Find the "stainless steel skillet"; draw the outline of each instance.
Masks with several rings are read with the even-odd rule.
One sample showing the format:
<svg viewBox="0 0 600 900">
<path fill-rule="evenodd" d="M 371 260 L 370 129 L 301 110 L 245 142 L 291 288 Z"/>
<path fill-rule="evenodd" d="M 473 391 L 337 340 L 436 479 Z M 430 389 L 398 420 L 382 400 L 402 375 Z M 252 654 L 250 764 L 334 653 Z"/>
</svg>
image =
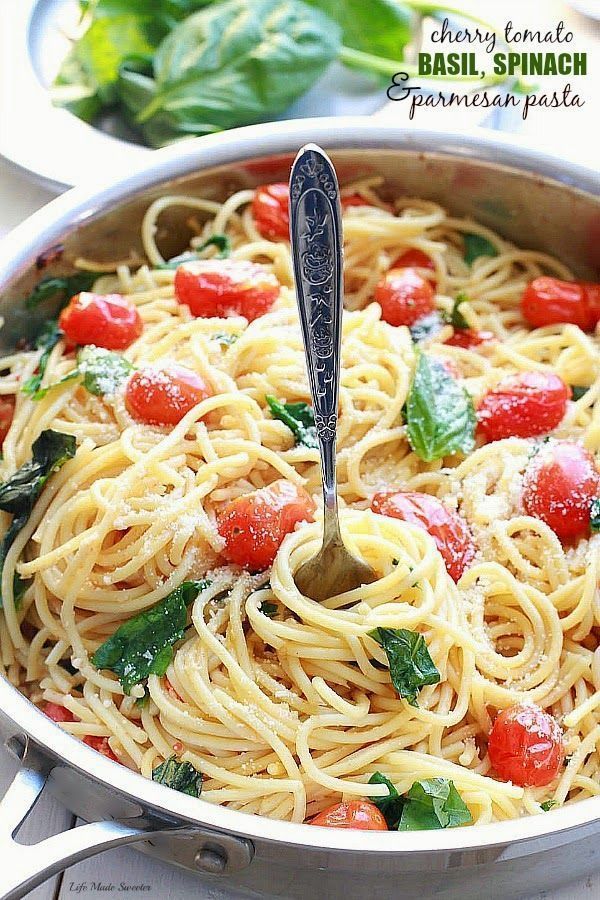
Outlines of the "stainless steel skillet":
<svg viewBox="0 0 600 900">
<path fill-rule="evenodd" d="M 450 898 L 523 896 L 599 867 L 600 798 L 518 821 L 445 831 L 383 834 L 319 829 L 253 817 L 175 793 L 110 762 L 60 730 L 5 681 L 0 678 L 0 735 L 8 750 L 22 757 L 22 767 L 0 809 L 0 859 L 0 896 L 16 898 L 64 866 L 116 844 L 134 842 L 147 853 L 200 872 L 215 886 L 220 882 L 241 896 L 348 898 L 375 894 L 381 898 L 424 895 Z M 600 267 L 600 188 L 595 174 L 493 136 L 462 136 L 378 126 L 365 119 L 318 119 L 258 126 L 186 143 L 154 154 L 150 162 L 115 185 L 71 192 L 50 204 L 13 232 L 0 247 L 0 310 L 7 323 L 0 335 L 8 348 L 34 325 L 23 312 L 21 299 L 41 274 L 35 267 L 36 256 L 54 244 L 65 243 L 64 257 L 49 272 L 58 272 L 79 254 L 112 257 L 115 248 L 137 245 L 140 216 L 152 198 L 168 192 L 223 197 L 242 186 L 287 178 L 289 166 L 300 145 L 315 140 L 331 152 L 342 183 L 362 175 L 383 175 L 391 195 L 409 194 L 438 200 L 457 214 L 470 215 L 526 247 L 542 248 L 562 259 L 583 277 L 595 277 Z M 44 787 L 90 824 L 23 851 L 11 839 L 15 827 L 29 812 Z M 164 233 L 157 235 L 166 254 L 173 255 L 186 243 L 185 210 L 165 216 Z"/>
</svg>

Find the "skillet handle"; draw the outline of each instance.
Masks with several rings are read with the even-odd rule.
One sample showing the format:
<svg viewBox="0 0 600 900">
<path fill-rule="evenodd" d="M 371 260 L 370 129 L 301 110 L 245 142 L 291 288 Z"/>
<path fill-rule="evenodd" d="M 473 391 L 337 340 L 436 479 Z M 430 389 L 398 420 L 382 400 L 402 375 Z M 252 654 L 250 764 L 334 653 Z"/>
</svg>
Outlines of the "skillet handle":
<svg viewBox="0 0 600 900">
<path fill-rule="evenodd" d="M 18 843 L 14 838 L 15 833 L 34 807 L 45 786 L 48 774 L 26 764 L 18 772 L 0 804 L 0 858 L 4 863 L 0 871 L 0 900 L 18 900 L 49 878 L 71 865 L 112 847 L 146 840 L 156 833 L 156 829 L 146 829 L 114 821 L 102 821 L 83 825 L 43 840 L 32 846 Z"/>
</svg>

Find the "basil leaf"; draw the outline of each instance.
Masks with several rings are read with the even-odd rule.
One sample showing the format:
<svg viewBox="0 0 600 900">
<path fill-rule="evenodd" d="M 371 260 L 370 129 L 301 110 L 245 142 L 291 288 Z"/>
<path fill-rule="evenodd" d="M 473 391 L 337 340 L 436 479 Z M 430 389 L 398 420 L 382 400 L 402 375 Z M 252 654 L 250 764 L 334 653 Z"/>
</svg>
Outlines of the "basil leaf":
<svg viewBox="0 0 600 900">
<path fill-rule="evenodd" d="M 431 338 L 441 330 L 443 326 L 443 321 L 438 312 L 433 312 L 423 317 L 409 327 L 412 340 L 416 343 L 420 343 Z"/>
<path fill-rule="evenodd" d="M 220 333 L 213 334 L 212 339 L 226 346 L 231 346 L 240 338 L 240 334 L 218 332 Z"/>
<path fill-rule="evenodd" d="M 405 796 L 405 800 L 398 829 L 399 831 L 422 830 L 430 830 L 457 826 L 472 822 L 472 817 L 468 808 L 458 793 L 452 781 L 445 778 L 432 778 L 415 782 Z"/>
<path fill-rule="evenodd" d="M 174 755 L 152 770 L 152 780 L 185 794 L 195 797 L 199 797 L 201 792 L 203 776 L 191 763 L 177 760 Z"/>
<path fill-rule="evenodd" d="M 24 382 L 21 388 L 22 392 L 37 399 L 36 395 L 40 388 L 52 350 L 63 336 L 63 332 L 58 328 L 57 320 L 49 320 L 44 325 L 36 340 L 35 345 L 36 349 L 42 349 L 43 351 L 37 366 L 37 372 Z"/>
<path fill-rule="evenodd" d="M 331 0 L 307 0 L 311 5 L 319 8 L 338 24 L 342 30 L 342 40 L 344 45 L 357 50 L 395 60 L 402 60 L 404 47 L 411 41 L 414 21 L 414 15 L 410 9 L 396 0 Z"/>
<path fill-rule="evenodd" d="M 545 801 L 540 804 L 542 810 L 545 812 L 549 811 L 559 805 L 556 800 L 552 799 Z"/>
<path fill-rule="evenodd" d="M 90 290 L 96 280 L 102 273 L 80 271 L 68 276 L 52 276 L 40 280 L 27 297 L 24 302 L 26 309 L 34 309 L 43 302 L 52 299 L 58 299 L 62 308 L 75 294 Z"/>
<path fill-rule="evenodd" d="M 498 252 L 494 245 L 486 238 L 481 235 L 472 233 L 466 233 L 463 235 L 464 245 L 464 259 L 468 266 L 472 266 L 473 262 L 481 256 L 496 257 Z"/>
<path fill-rule="evenodd" d="M 37 401 L 46 396 L 49 391 L 63 384 L 78 378 L 83 378 L 82 383 L 88 392 L 98 396 L 113 394 L 134 369 L 130 362 L 119 354 L 91 345 L 79 349 L 77 357 L 77 367 L 57 381 L 38 390 L 32 395 L 32 399 Z"/>
<path fill-rule="evenodd" d="M 371 802 L 377 807 L 384 816 L 389 829 L 392 830 L 397 830 L 400 820 L 404 804 L 404 800 L 399 794 L 392 782 L 380 772 L 375 772 L 369 779 L 369 784 L 386 784 L 389 793 L 387 797 L 370 797 Z"/>
<path fill-rule="evenodd" d="M 590 510 L 590 527 L 592 532 L 596 533 L 600 532 L 600 497 L 593 499 Z"/>
<path fill-rule="evenodd" d="M 173 645 L 184 637 L 184 632 L 187 622 L 187 606 L 195 600 L 199 592 L 210 584 L 206 581 L 189 581 L 183 583 L 158 603 L 123 623 L 94 653 L 91 661 L 96 668 L 111 670 L 117 675 L 126 694 L 130 694 L 132 687 L 145 681 L 150 674 L 164 675 L 173 657 Z"/>
<path fill-rule="evenodd" d="M 284 422 L 295 436 L 295 444 L 317 449 L 318 445 L 314 416 L 314 412 L 311 406 L 303 402 L 287 403 L 282 403 L 273 396 L 267 395 L 265 399 L 274 418 Z"/>
<path fill-rule="evenodd" d="M 440 680 L 440 674 L 430 656 L 423 636 L 419 633 L 404 629 L 385 628 L 379 627 L 368 634 L 383 647 L 387 655 L 392 683 L 399 696 L 405 699 L 413 706 L 418 706 L 417 695 L 422 686 L 437 684 Z"/>
<path fill-rule="evenodd" d="M 582 398 L 588 392 L 589 388 L 588 386 L 582 386 L 572 385 L 571 388 L 573 401 L 576 401 Z"/>
<path fill-rule="evenodd" d="M 409 441 L 414 452 L 427 463 L 457 452 L 468 453 L 475 447 L 476 417 L 471 397 L 463 387 L 449 374 L 441 363 L 417 350 L 417 366 L 406 404 L 406 421 Z"/>
<path fill-rule="evenodd" d="M 263 601 L 259 607 L 259 611 L 264 615 L 270 618 L 274 618 L 278 611 L 277 605 L 268 601 Z"/>
<path fill-rule="evenodd" d="M 62 467 L 66 461 L 74 456 L 76 451 L 76 441 L 74 436 L 50 430 L 44 430 L 32 445 L 32 459 L 24 464 L 8 479 L 0 485 L 0 509 L 12 514 L 13 518 L 0 543 L 0 577 L 6 556 L 15 538 L 27 522 L 36 503 L 50 475 Z M 17 601 L 21 597 L 27 585 L 17 576 L 15 583 Z M 0 608 L 3 600 L 0 596 Z"/>
<path fill-rule="evenodd" d="M 176 269 L 181 264 L 192 261 L 196 261 L 202 258 L 200 254 L 210 246 L 215 246 L 219 251 L 215 258 L 222 259 L 229 257 L 231 253 L 231 242 L 228 236 L 224 234 L 214 234 L 192 251 L 187 251 L 177 256 L 158 266 L 159 269 Z"/>
<path fill-rule="evenodd" d="M 455 329 L 462 330 L 469 330 L 470 326 L 460 311 L 460 305 L 469 299 L 464 292 L 460 292 L 456 297 L 448 321 Z"/>
</svg>

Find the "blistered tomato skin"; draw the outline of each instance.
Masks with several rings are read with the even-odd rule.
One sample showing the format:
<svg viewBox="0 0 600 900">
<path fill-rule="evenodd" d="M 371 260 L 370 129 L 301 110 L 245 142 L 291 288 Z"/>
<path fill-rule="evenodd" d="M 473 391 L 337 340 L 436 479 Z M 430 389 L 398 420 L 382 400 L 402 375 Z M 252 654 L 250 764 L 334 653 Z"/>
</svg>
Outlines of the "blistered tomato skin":
<svg viewBox="0 0 600 900">
<path fill-rule="evenodd" d="M 477 412 L 480 429 L 489 442 L 510 437 L 526 438 L 548 433 L 559 425 L 565 415 L 567 403 L 571 396 L 571 389 L 555 373 L 532 371 L 507 378 L 485 395 L 479 405 Z"/>
<path fill-rule="evenodd" d="M 252 214 L 258 230 L 262 236 L 270 240 L 289 239 L 289 191 L 287 183 L 280 182 L 263 185 L 255 189 L 252 204 Z"/>
<path fill-rule="evenodd" d="M 212 390 L 200 376 L 185 367 L 172 364 L 168 369 L 145 368 L 134 372 L 129 379 L 125 391 L 125 405 L 131 416 L 138 421 L 152 425 L 175 425 L 195 406 L 212 395 Z"/>
<path fill-rule="evenodd" d="M 72 722 L 76 721 L 75 716 L 65 707 L 47 700 L 42 710 L 51 720 L 58 723 L 61 722 Z"/>
<path fill-rule="evenodd" d="M 237 498 L 227 503 L 219 513 L 217 523 L 219 533 L 225 540 L 224 555 L 229 561 L 253 572 L 263 571 L 271 565 L 285 536 L 293 530 L 299 521 L 312 521 L 315 509 L 314 501 L 304 489 L 285 479 L 278 479 L 267 487 Z"/>
<path fill-rule="evenodd" d="M 130 346 L 143 332 L 143 324 L 136 307 L 126 298 L 118 294 L 102 295 L 89 292 L 82 292 L 73 297 L 66 308 L 60 314 L 58 323 L 60 328 L 65 334 L 68 343 L 81 346 L 90 344 L 110 350 L 123 350 Z"/>
<path fill-rule="evenodd" d="M 251 321 L 268 312 L 280 294 L 280 285 L 276 277 L 263 266 L 246 260 L 233 260 L 200 260 L 186 263 L 177 268 L 175 278 L 175 294 L 179 303 L 187 305 L 194 316 L 206 318 L 239 315 Z"/>
<path fill-rule="evenodd" d="M 547 785 L 555 779 L 560 771 L 565 756 L 562 731 L 554 717 L 532 704 L 519 704 L 504 710 L 496 717 L 489 736 L 488 750 L 491 763 L 498 776 L 503 780 L 525 787 L 539 787 Z"/>
<path fill-rule="evenodd" d="M 529 324 L 536 328 L 554 324 L 568 323 L 575 324 L 585 331 L 592 331 L 600 319 L 600 285 L 591 283 L 565 281 L 548 276 L 542 276 L 529 283 L 522 296 L 521 305 L 523 316 Z"/>
<path fill-rule="evenodd" d="M 430 282 L 424 278 L 413 268 L 390 269 L 375 287 L 374 298 L 381 307 L 383 320 L 394 326 L 410 326 L 434 310 L 434 290 Z"/>
<path fill-rule="evenodd" d="M 333 805 L 322 811 L 307 824 L 315 826 L 361 830 L 387 831 L 388 827 L 384 816 L 374 804 L 367 800 L 352 800 Z"/>
<path fill-rule="evenodd" d="M 523 508 L 526 514 L 542 520 L 555 532 L 561 541 L 568 542 L 590 535 L 590 510 L 592 502 L 600 493 L 600 476 L 592 454 L 580 445 L 565 440 L 542 446 L 530 462 L 524 476 L 522 499 Z"/>
<path fill-rule="evenodd" d="M 0 397 L 0 446 L 2 445 L 10 429 L 14 415 L 15 405 L 15 395 L 4 395 Z"/>
<path fill-rule="evenodd" d="M 465 520 L 457 513 L 447 509 L 439 499 L 431 495 L 417 492 L 388 491 L 375 494 L 371 503 L 371 509 L 376 513 L 399 519 L 424 529 L 432 536 L 440 553 L 444 560 L 449 575 L 456 583 L 474 560 L 476 550 L 471 533 Z"/>
</svg>

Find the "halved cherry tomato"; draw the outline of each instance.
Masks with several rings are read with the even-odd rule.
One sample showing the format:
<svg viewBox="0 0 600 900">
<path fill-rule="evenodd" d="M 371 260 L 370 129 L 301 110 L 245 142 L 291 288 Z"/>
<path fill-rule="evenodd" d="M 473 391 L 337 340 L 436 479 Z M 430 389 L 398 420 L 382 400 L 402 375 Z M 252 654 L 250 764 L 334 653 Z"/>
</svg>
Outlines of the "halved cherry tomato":
<svg viewBox="0 0 600 900">
<path fill-rule="evenodd" d="M 373 207 L 372 203 L 361 195 L 357 193 L 353 193 L 341 197 L 341 205 L 344 212 L 353 207 Z M 391 204 L 385 203 L 384 205 L 385 209 L 391 213 L 393 213 L 393 208 Z"/>
<path fill-rule="evenodd" d="M 277 239 L 289 239 L 289 191 L 288 184 L 283 182 L 277 182 L 258 187 L 255 191 L 252 203 L 252 214 L 259 232 L 266 238 L 270 240 Z"/>
<path fill-rule="evenodd" d="M 444 342 L 448 345 L 467 349 L 471 349 L 478 346 L 495 341 L 496 337 L 493 332 L 485 330 L 463 329 L 455 329 L 453 335 Z"/>
<path fill-rule="evenodd" d="M 15 396 L 11 394 L 12 395 L 4 395 L 0 396 L 0 446 L 6 437 L 12 423 L 15 407 Z"/>
<path fill-rule="evenodd" d="M 407 267 L 427 269 L 435 271 L 435 265 L 430 257 L 423 251 L 417 248 L 409 248 L 397 257 L 390 268 L 392 269 L 405 268 Z"/>
<path fill-rule="evenodd" d="M 103 737 L 89 735 L 83 738 L 83 743 L 84 743 L 114 762 L 121 762 L 114 753 L 111 748 L 107 737 Z"/>
<path fill-rule="evenodd" d="M 600 284 L 580 282 L 570 282 L 547 276 L 542 276 L 533 280 L 526 288 L 522 296 L 521 305 L 523 316 L 534 328 L 553 324 L 570 323 L 577 325 L 583 330 L 592 331 L 600 318 Z"/>
<path fill-rule="evenodd" d="M 239 497 L 227 503 L 218 515 L 217 528 L 226 543 L 224 554 L 228 560 L 252 571 L 263 571 L 271 565 L 285 536 L 293 530 L 299 521 L 312 521 L 315 508 L 314 501 L 304 489 L 285 479 L 278 479 L 269 486 Z"/>
<path fill-rule="evenodd" d="M 371 801 L 360 799 L 335 804 L 318 813 L 308 824 L 325 827 L 342 828 L 361 830 L 387 831 L 388 829 L 386 821 L 382 813 Z"/>
<path fill-rule="evenodd" d="M 588 535 L 590 530 L 590 508 L 593 500 L 600 495 L 600 476 L 592 454 L 578 444 L 566 441 L 559 441 L 542 446 L 529 464 L 524 477 L 522 499 L 523 508 L 527 514 L 542 520 L 553 530 L 562 541 L 569 541 Z"/>
<path fill-rule="evenodd" d="M 280 293 L 280 285 L 276 277 L 263 266 L 246 260 L 199 260 L 183 264 L 177 269 L 175 279 L 175 292 L 178 302 L 187 305 L 195 317 L 226 317 L 232 315 L 241 315 L 250 321 L 268 312 Z"/>
<path fill-rule="evenodd" d="M 72 297 L 68 305 L 60 314 L 58 324 L 70 342 L 75 345 L 91 344 L 110 350 L 121 350 L 127 348 L 142 334 L 143 324 L 137 309 L 129 300 L 118 294 L 101 295 L 89 292 L 82 292 Z"/>
<path fill-rule="evenodd" d="M 434 310 L 434 290 L 430 282 L 422 277 L 415 269 L 410 267 L 402 269 L 390 269 L 377 285 L 374 294 L 374 300 L 381 305 L 383 320 L 394 326 L 406 325 L 410 326 Z"/>
<path fill-rule="evenodd" d="M 212 396 L 212 390 L 200 376 L 185 367 L 173 364 L 166 369 L 145 368 L 137 371 L 129 378 L 125 392 L 125 405 L 132 417 L 147 424 L 158 425 L 176 425 L 186 413 L 203 400 Z"/>
<path fill-rule="evenodd" d="M 454 581 L 458 581 L 464 572 L 472 563 L 476 550 L 471 533 L 465 520 L 457 513 L 448 509 L 438 498 L 428 494 L 417 492 L 392 491 L 375 493 L 371 503 L 371 509 L 379 514 L 399 519 L 426 530 L 433 538 L 438 549 L 444 560 L 448 573 Z"/>
<path fill-rule="evenodd" d="M 533 704 L 519 704 L 502 711 L 495 719 L 489 736 L 488 749 L 491 763 L 496 772 L 502 779 L 520 786 L 543 786 L 549 784 L 559 773 L 564 757 L 564 749 L 562 731 L 557 721 L 552 716 Z"/>
<path fill-rule="evenodd" d="M 44 705 L 44 706 L 42 711 L 55 722 L 73 722 L 77 720 L 70 710 L 61 705 L 48 701 Z"/>
<path fill-rule="evenodd" d="M 478 407 L 478 418 L 480 427 L 489 442 L 513 436 L 525 438 L 547 433 L 558 426 L 565 414 L 567 402 L 571 396 L 571 389 L 560 377 L 553 373 L 537 371 L 531 371 L 507 378 L 484 396 Z"/>
</svg>

